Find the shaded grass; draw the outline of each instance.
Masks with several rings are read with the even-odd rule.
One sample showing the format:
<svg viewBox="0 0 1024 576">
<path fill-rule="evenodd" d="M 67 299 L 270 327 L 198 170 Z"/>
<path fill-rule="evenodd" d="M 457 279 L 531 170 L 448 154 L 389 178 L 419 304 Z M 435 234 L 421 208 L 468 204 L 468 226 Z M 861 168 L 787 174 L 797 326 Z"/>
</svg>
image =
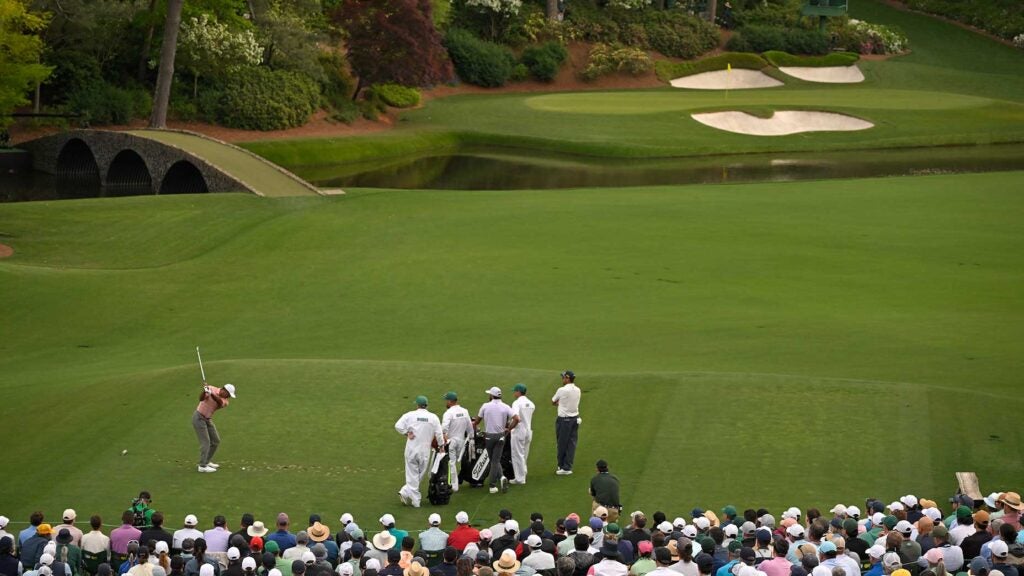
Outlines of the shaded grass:
<svg viewBox="0 0 1024 576">
<path fill-rule="evenodd" d="M 659 79 L 665 82 L 678 78 L 713 71 L 724 70 L 728 67 L 760 70 L 769 66 L 768 62 L 756 53 L 728 52 L 719 55 L 692 61 L 675 62 L 660 60 L 655 64 L 655 70 Z"/>
<path fill-rule="evenodd" d="M 779 67 L 823 67 L 850 66 L 857 62 L 860 58 L 859 54 L 848 52 L 838 52 L 820 56 L 799 56 L 779 51 L 767 51 L 763 55 L 766 60 L 774 66 Z"/>
</svg>

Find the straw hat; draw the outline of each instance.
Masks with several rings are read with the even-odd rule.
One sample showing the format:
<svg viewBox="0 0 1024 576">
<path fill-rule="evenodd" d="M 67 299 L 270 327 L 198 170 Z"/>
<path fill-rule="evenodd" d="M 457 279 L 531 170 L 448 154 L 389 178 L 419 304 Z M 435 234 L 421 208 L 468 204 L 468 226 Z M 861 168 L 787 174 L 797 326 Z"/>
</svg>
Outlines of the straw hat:
<svg viewBox="0 0 1024 576">
<path fill-rule="evenodd" d="M 429 570 L 418 561 L 413 561 L 403 572 L 404 576 L 429 576 Z"/>
<path fill-rule="evenodd" d="M 323 542 L 329 537 L 330 532 L 328 527 L 319 522 L 315 522 L 307 531 L 310 539 L 315 542 Z"/>
<path fill-rule="evenodd" d="M 259 537 L 261 538 L 267 534 L 268 530 L 265 525 L 262 521 L 255 521 L 252 525 L 247 528 L 247 534 L 251 537 Z"/>
<path fill-rule="evenodd" d="M 1018 511 L 1024 510 L 1024 504 L 1022 504 L 1021 497 L 1018 493 L 1012 492 L 1006 492 L 1003 496 L 1002 501 L 1004 504 Z"/>
<path fill-rule="evenodd" d="M 493 562 L 492 566 L 497 573 L 513 573 L 519 570 L 521 566 L 521 562 L 517 561 L 514 550 L 506 549 L 497 561 Z"/>
<path fill-rule="evenodd" d="M 389 531 L 382 531 L 372 537 L 372 545 L 377 549 L 383 551 L 389 550 L 395 546 L 396 542 L 396 538 Z"/>
</svg>

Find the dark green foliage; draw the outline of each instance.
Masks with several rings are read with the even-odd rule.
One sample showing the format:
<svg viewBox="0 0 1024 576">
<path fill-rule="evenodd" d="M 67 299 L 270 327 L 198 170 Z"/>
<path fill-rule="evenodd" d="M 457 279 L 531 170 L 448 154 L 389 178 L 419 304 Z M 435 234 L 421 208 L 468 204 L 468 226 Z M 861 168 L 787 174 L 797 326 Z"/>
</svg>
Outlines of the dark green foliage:
<svg viewBox="0 0 1024 576">
<path fill-rule="evenodd" d="M 645 26 L 650 48 L 668 56 L 691 59 L 718 46 L 719 36 L 718 29 L 703 20 L 675 11 L 645 11 Z"/>
<path fill-rule="evenodd" d="M 372 92 L 386 104 L 393 107 L 400 108 L 408 108 L 416 106 L 420 103 L 421 96 L 419 91 L 414 88 L 406 87 L 393 83 L 373 85 L 371 88 Z"/>
<path fill-rule="evenodd" d="M 215 90 L 218 94 L 215 110 L 203 110 L 204 113 L 211 113 L 222 124 L 229 127 L 254 130 L 275 130 L 304 125 L 319 104 L 319 92 L 315 82 L 305 76 L 292 72 L 259 67 L 251 67 L 231 74 Z"/>
<path fill-rule="evenodd" d="M 800 11 L 805 0 L 770 0 L 766 2 L 758 0 L 754 2 L 735 2 L 733 11 L 734 27 L 739 28 L 755 25 L 779 27 L 799 27 L 803 18 Z"/>
<path fill-rule="evenodd" d="M 693 58 L 714 48 L 719 42 L 718 29 L 707 22 L 695 17 L 680 9 L 656 10 L 631 10 L 611 7 L 603 9 L 588 7 L 585 2 L 572 4 L 572 9 L 567 12 L 568 25 L 573 35 L 587 41 L 608 44 L 617 44 L 644 49 L 652 49 L 669 56 L 684 58 Z"/>
<path fill-rule="evenodd" d="M 849 66 L 853 64 L 859 60 L 859 55 L 851 52 L 838 52 L 832 53 L 822 56 L 795 56 L 785 52 L 777 51 L 767 51 L 763 55 L 768 62 L 777 67 L 783 66 L 816 67 Z"/>
<path fill-rule="evenodd" d="M 96 125 L 125 124 L 134 119 L 148 116 L 151 106 L 151 95 L 140 87 L 122 88 L 97 79 L 80 85 L 69 94 L 65 107 L 68 112 L 81 115 L 78 121 L 85 126 Z"/>
<path fill-rule="evenodd" d="M 516 60 L 507 48 L 497 44 L 479 39 L 470 32 L 456 28 L 451 28 L 443 41 L 459 78 L 466 83 L 487 87 L 503 86 L 510 78 Z"/>
<path fill-rule="evenodd" d="M 513 68 L 510 76 L 510 80 L 514 82 L 520 82 L 526 80 L 530 74 L 529 70 L 526 65 L 520 62 L 516 64 Z"/>
<path fill-rule="evenodd" d="M 319 56 L 319 63 L 323 72 L 321 84 L 321 93 L 326 104 L 333 108 L 339 108 L 350 102 L 355 88 L 355 82 L 348 73 L 344 57 L 340 53 L 324 51 Z"/>
<path fill-rule="evenodd" d="M 552 41 L 536 46 L 532 46 L 525 49 L 521 57 L 522 62 L 528 69 L 531 76 L 540 81 L 549 82 L 553 81 L 562 65 L 568 56 L 568 53 L 564 46 L 557 42 Z"/>
<path fill-rule="evenodd" d="M 660 61 L 655 64 L 656 74 L 660 80 L 667 82 L 673 79 L 700 73 L 726 69 L 727 67 L 760 70 L 769 66 L 768 62 L 757 54 L 729 52 L 696 61 L 675 63 L 666 61 Z"/>
<path fill-rule="evenodd" d="M 829 37 L 822 31 L 798 28 L 786 28 L 757 25 L 751 25 L 736 31 L 727 44 L 727 50 L 739 52 L 764 52 L 773 50 L 787 52 L 794 54 L 811 55 L 826 54 L 829 50 Z"/>
<path fill-rule="evenodd" d="M 1024 2 L 1017 0 L 906 0 L 906 5 L 913 9 L 941 15 L 990 32 L 1006 39 L 1011 39 L 1024 32 Z"/>
</svg>

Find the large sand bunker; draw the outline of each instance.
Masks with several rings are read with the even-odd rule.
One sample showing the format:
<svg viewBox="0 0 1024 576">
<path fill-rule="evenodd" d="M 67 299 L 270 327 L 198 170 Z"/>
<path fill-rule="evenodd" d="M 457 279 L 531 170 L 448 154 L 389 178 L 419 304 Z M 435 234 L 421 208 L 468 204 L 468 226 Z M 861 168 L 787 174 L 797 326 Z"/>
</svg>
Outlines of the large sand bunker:
<svg viewBox="0 0 1024 576">
<path fill-rule="evenodd" d="M 822 83 L 856 83 L 863 82 L 865 78 L 860 69 L 855 65 L 849 66 L 821 67 L 779 67 L 780 71 L 790 76 L 806 81 Z"/>
<path fill-rule="evenodd" d="M 873 123 L 854 117 L 836 113 L 803 111 L 776 111 L 771 118 L 762 118 L 738 111 L 727 111 L 725 112 L 701 113 L 691 115 L 696 121 L 717 129 L 742 134 L 764 136 L 776 136 L 819 131 L 856 131 L 873 127 Z"/>
<path fill-rule="evenodd" d="M 745 89 L 764 88 L 782 86 L 783 83 L 757 70 L 741 69 L 732 69 L 707 72 L 674 79 L 670 83 L 673 87 L 680 88 L 712 90 Z"/>
</svg>

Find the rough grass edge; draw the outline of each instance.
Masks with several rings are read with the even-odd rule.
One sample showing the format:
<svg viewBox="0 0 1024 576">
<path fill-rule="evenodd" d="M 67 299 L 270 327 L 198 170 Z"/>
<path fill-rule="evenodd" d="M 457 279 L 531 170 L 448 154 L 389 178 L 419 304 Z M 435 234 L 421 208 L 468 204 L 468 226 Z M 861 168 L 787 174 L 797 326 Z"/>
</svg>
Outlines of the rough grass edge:
<svg viewBox="0 0 1024 576">
<path fill-rule="evenodd" d="M 658 79 L 667 83 L 674 79 L 706 72 L 723 70 L 728 67 L 761 70 L 770 65 L 763 57 L 755 53 L 733 52 L 728 52 L 716 56 L 694 61 L 679 62 L 659 61 L 654 65 Z"/>
<path fill-rule="evenodd" d="M 852 65 L 861 58 L 858 54 L 851 52 L 838 52 L 817 56 L 799 56 L 780 51 L 766 51 L 762 55 L 767 62 L 776 67 L 844 67 Z"/>
</svg>

